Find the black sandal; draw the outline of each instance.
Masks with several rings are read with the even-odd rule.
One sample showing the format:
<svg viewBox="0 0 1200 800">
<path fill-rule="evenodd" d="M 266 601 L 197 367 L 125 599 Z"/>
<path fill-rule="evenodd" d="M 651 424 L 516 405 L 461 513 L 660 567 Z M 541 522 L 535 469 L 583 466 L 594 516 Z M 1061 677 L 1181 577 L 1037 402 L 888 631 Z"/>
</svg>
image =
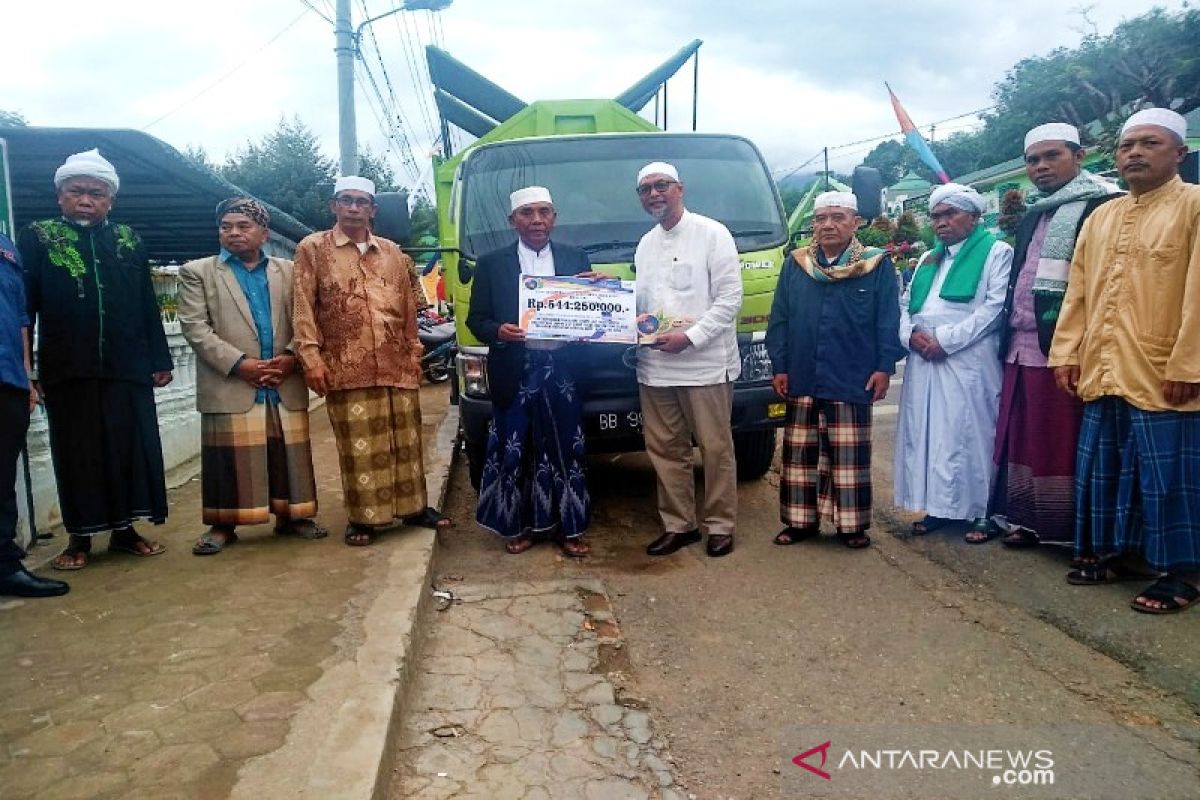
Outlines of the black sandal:
<svg viewBox="0 0 1200 800">
<path fill-rule="evenodd" d="M 774 544 L 782 546 L 790 546 L 812 538 L 819 535 L 819 528 L 815 526 L 813 527 L 799 527 L 789 526 L 777 533 L 773 539 Z"/>
<path fill-rule="evenodd" d="M 363 526 L 357 526 L 353 524 L 348 524 L 344 534 L 344 543 L 349 546 L 364 547 L 373 544 L 376 534 L 374 528 Z"/>
<path fill-rule="evenodd" d="M 1147 573 L 1124 565 L 1112 558 L 1098 560 L 1094 558 L 1088 559 L 1084 557 L 1077 562 L 1078 566 L 1068 572 L 1066 579 L 1069 584 L 1081 586 L 1144 580 L 1155 577 L 1154 573 Z"/>
<path fill-rule="evenodd" d="M 926 515 L 923 519 L 912 524 L 911 534 L 915 536 L 927 535 L 952 524 L 957 520 Z"/>
<path fill-rule="evenodd" d="M 985 518 L 979 518 L 973 522 L 969 529 L 964 535 L 964 541 L 969 544 L 976 545 L 983 544 L 989 541 L 1000 533 L 999 527 L 989 519 Z"/>
<path fill-rule="evenodd" d="M 1179 613 L 1195 603 L 1200 597 L 1200 589 L 1176 577 L 1168 575 L 1161 578 L 1134 598 L 1130 603 L 1131 609 L 1143 613 L 1161 615 Z M 1153 600 L 1161 603 L 1162 607 L 1155 608 L 1139 603 L 1139 599 Z M 1182 598 L 1183 602 L 1179 602 L 1176 598 Z"/>
<path fill-rule="evenodd" d="M 404 524 L 419 527 L 423 527 L 428 529 L 437 530 L 449 527 L 452 523 L 451 519 L 432 507 L 428 507 L 415 514 L 403 518 Z"/>
<path fill-rule="evenodd" d="M 851 549 L 860 549 L 869 547 L 872 541 L 869 535 L 864 531 L 856 532 L 839 532 L 835 535 L 845 546 Z"/>
</svg>

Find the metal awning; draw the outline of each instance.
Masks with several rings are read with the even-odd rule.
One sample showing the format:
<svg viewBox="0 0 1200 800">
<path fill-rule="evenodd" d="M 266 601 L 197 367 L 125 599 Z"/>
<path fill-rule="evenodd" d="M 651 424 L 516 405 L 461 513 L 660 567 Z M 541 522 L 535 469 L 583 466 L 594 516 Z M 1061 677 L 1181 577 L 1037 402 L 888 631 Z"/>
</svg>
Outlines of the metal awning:
<svg viewBox="0 0 1200 800">
<path fill-rule="evenodd" d="M 122 183 L 110 218 L 132 226 L 143 239 L 152 260 L 159 262 L 182 261 L 213 254 L 218 248 L 214 215 L 215 204 L 226 198 L 248 193 L 189 159 L 163 141 L 140 131 L 125 129 L 55 128 L 41 127 L 0 127 L 0 138 L 7 140 L 13 206 L 17 230 L 35 220 L 59 216 L 52 175 L 69 155 L 94 148 L 114 164 Z M 270 205 L 272 231 L 294 244 L 312 231 L 305 224 Z"/>
</svg>

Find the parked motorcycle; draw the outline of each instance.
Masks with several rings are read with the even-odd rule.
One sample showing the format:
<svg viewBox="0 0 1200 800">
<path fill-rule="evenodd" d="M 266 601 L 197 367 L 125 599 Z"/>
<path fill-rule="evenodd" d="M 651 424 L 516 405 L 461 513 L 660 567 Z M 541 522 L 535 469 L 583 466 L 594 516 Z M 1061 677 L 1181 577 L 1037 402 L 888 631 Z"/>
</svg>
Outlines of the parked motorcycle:
<svg viewBox="0 0 1200 800">
<path fill-rule="evenodd" d="M 449 379 L 454 373 L 457 345 L 455 327 L 453 320 L 438 314 L 431 308 L 420 312 L 417 319 L 419 339 L 425 350 L 421 363 L 425 378 L 432 383 L 440 383 Z"/>
</svg>

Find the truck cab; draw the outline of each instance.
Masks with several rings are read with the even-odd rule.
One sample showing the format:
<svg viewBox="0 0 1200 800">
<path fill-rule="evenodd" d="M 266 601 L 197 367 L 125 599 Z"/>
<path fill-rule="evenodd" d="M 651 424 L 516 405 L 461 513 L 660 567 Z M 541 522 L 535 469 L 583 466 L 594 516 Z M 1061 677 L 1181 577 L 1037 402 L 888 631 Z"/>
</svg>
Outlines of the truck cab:
<svg viewBox="0 0 1200 800">
<path fill-rule="evenodd" d="M 668 161 L 679 169 L 687 209 L 721 221 L 732 233 L 741 258 L 744 298 L 736 325 L 743 364 L 735 388 L 732 418 L 739 479 L 759 478 L 770 466 L 785 408 L 770 386 L 771 370 L 763 339 L 775 287 L 790 233 L 779 196 L 762 156 L 748 139 L 731 135 L 663 132 L 610 101 L 537 102 L 521 113 L 565 119 L 583 131 L 546 135 L 505 136 L 504 124 L 439 169 L 437 191 L 447 290 L 454 304 L 460 348 L 457 370 L 461 425 L 472 481 L 478 487 L 486 445 L 491 409 L 485 367 L 488 349 L 465 327 L 476 260 L 485 253 L 512 243 L 517 235 L 508 222 L 508 193 L 531 184 L 549 188 L 559 215 L 551 240 L 583 248 L 588 253 L 594 270 L 636 281 L 633 254 L 639 240 L 656 223 L 643 209 L 634 189 L 637 171 L 649 161 Z M 643 449 L 636 371 L 637 347 L 588 343 L 579 357 L 588 358 L 579 387 L 589 454 Z M 597 133 L 598 110 L 634 129 Z"/>
</svg>

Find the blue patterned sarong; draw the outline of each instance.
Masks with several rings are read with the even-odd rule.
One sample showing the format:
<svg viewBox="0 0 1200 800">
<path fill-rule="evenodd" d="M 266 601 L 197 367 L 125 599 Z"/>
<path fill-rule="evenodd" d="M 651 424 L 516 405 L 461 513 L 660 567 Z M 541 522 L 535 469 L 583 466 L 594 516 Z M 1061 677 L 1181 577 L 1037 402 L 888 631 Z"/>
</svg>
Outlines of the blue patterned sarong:
<svg viewBox="0 0 1200 800">
<path fill-rule="evenodd" d="M 1076 554 L 1104 557 L 1124 553 L 1139 553 L 1156 570 L 1182 572 L 1200 569 L 1200 412 L 1143 411 L 1116 397 L 1104 397 L 1086 404 L 1080 434 L 1076 476 Z"/>
<path fill-rule="evenodd" d="M 479 524 L 505 538 L 553 534 L 565 539 L 583 536 L 590 521 L 590 499 L 586 483 L 584 435 L 582 430 L 580 405 L 573 377 L 555 364 L 555 352 L 527 349 L 521 385 L 512 404 L 506 409 L 494 409 L 482 474 L 476 520 Z"/>
</svg>

